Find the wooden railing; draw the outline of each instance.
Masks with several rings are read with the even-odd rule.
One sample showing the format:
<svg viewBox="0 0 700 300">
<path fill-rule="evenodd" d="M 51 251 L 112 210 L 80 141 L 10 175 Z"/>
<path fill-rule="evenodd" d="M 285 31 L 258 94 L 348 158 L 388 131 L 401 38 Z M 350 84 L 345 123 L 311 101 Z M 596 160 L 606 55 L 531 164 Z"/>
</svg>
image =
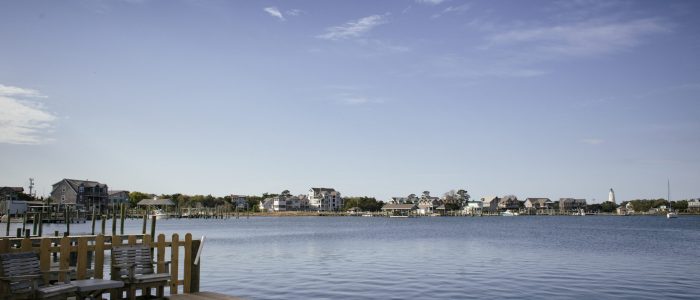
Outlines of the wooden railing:
<svg viewBox="0 0 700 300">
<path fill-rule="evenodd" d="M 186 233 L 183 241 L 178 234 L 173 234 L 170 241 L 166 241 L 165 234 L 158 235 L 157 240 L 153 241 L 150 235 L 118 235 L 112 236 L 92 235 L 52 237 L 0 238 L 0 253 L 21 252 L 34 252 L 39 254 L 40 260 L 40 267 L 42 271 L 70 269 L 69 277 L 76 280 L 94 278 L 103 279 L 105 274 L 105 264 L 110 264 L 105 253 L 114 247 L 124 244 L 135 245 L 142 244 L 152 248 L 157 266 L 156 271 L 161 272 L 166 272 L 166 256 L 170 261 L 170 294 L 178 294 L 180 285 L 183 293 L 199 292 L 199 264 L 195 264 L 195 258 L 200 247 L 200 240 L 192 240 L 192 234 Z M 55 278 L 47 277 L 46 280 L 57 280 L 62 281 L 66 273 L 61 273 Z"/>
</svg>

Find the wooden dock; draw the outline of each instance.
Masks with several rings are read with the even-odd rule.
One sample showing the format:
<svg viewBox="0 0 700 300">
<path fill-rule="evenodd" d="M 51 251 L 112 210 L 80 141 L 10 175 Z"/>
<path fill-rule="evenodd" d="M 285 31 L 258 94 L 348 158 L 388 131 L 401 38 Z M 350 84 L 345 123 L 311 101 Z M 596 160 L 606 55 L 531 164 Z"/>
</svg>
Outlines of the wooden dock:
<svg viewBox="0 0 700 300">
<path fill-rule="evenodd" d="M 196 292 L 198 293 L 183 294 L 171 295 L 167 298 L 175 300 L 243 300 L 243 298 L 236 297 L 212 292 Z"/>
</svg>

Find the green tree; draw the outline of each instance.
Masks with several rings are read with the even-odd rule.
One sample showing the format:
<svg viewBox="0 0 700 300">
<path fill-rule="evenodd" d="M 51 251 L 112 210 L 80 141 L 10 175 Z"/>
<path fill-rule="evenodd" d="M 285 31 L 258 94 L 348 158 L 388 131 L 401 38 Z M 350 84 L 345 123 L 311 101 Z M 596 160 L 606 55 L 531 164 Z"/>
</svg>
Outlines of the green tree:
<svg viewBox="0 0 700 300">
<path fill-rule="evenodd" d="M 617 208 L 617 206 L 616 204 L 612 202 L 606 201 L 605 203 L 604 201 L 601 205 L 600 211 L 602 212 L 609 213 L 615 212 Z"/>
<path fill-rule="evenodd" d="M 147 199 L 151 197 L 150 194 L 139 192 L 134 191 L 129 193 L 129 201 L 130 207 L 135 207 L 139 201 L 144 200 L 142 199 Z"/>
</svg>

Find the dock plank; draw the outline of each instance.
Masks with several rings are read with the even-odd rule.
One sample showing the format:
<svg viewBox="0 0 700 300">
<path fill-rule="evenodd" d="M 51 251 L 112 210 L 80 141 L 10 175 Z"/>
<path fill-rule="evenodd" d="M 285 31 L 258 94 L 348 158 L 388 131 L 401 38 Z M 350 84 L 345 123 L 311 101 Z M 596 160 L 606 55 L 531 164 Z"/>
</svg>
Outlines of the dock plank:
<svg viewBox="0 0 700 300">
<path fill-rule="evenodd" d="M 217 293 L 211 292 L 197 292 L 199 293 L 181 294 L 171 295 L 167 298 L 174 300 L 243 300 L 243 298 L 236 297 Z"/>
</svg>

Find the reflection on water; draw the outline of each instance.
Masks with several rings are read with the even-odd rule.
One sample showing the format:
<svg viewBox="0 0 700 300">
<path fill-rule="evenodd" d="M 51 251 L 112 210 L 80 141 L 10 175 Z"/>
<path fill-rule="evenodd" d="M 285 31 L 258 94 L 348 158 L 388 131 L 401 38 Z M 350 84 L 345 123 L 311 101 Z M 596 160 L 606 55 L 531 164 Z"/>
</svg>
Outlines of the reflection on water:
<svg viewBox="0 0 700 300">
<path fill-rule="evenodd" d="M 195 238 L 207 235 L 202 258 L 202 290 L 219 292 L 254 299 L 381 299 L 552 298 L 579 299 L 602 298 L 700 298 L 700 291 L 694 283 L 700 275 L 700 257 L 696 254 L 700 241 L 700 217 L 683 217 L 673 220 L 660 217 L 549 217 L 417 218 L 411 219 L 344 217 L 249 218 L 218 220 L 158 220 L 158 233 L 192 233 Z M 140 222 L 133 221 L 127 224 L 127 233 L 140 232 Z M 72 232 L 88 232 L 88 224 L 72 225 Z M 44 231 L 62 230 L 58 224 Z"/>
</svg>

